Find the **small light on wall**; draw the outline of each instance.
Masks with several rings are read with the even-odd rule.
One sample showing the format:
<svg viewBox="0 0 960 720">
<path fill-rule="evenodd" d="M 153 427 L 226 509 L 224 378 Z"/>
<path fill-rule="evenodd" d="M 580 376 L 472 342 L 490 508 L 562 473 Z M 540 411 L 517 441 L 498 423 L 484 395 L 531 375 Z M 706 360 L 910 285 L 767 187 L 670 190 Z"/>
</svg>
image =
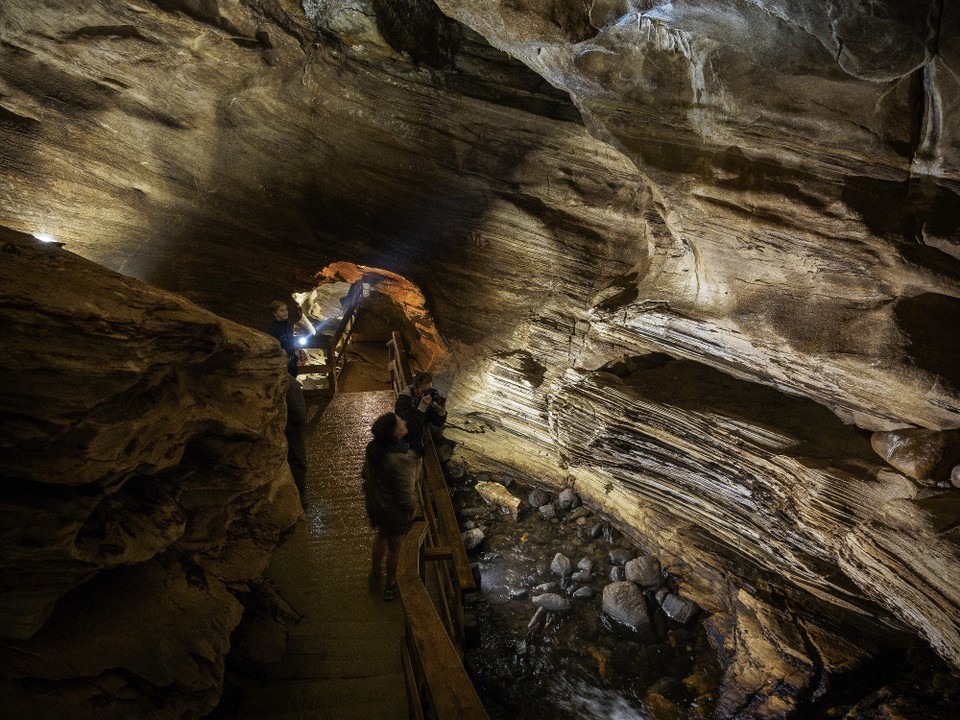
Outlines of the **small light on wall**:
<svg viewBox="0 0 960 720">
<path fill-rule="evenodd" d="M 42 242 L 49 243 L 57 242 L 55 238 L 51 235 L 47 233 L 40 232 L 36 233 L 33 233 L 33 237 L 37 240 Z"/>
</svg>

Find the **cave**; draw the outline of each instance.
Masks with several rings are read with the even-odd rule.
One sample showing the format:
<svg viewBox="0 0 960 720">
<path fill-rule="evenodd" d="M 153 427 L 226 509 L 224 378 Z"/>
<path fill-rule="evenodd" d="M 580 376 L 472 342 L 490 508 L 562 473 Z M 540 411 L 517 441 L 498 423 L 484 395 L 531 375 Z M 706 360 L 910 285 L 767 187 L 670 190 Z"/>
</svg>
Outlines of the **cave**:
<svg viewBox="0 0 960 720">
<path fill-rule="evenodd" d="M 6 0 L 0 8 L 0 567 L 0 709 L 10 718 L 201 717 L 215 709 L 224 690 L 224 664 L 254 586 L 304 516 L 284 439 L 286 375 L 277 342 L 265 333 L 277 297 L 304 303 L 326 283 L 365 284 L 372 294 L 367 334 L 379 342 L 390 324 L 405 338 L 413 365 L 444 379 L 459 458 L 479 471 L 517 473 L 554 492 L 573 487 L 586 504 L 654 551 L 705 616 L 723 672 L 717 718 L 802 718 L 846 676 L 868 676 L 899 652 L 925 658 L 931 672 L 914 696 L 877 685 L 869 698 L 845 699 L 842 717 L 953 717 L 929 698 L 960 685 L 960 7 L 956 0 L 594 0 L 355 0 Z"/>
</svg>

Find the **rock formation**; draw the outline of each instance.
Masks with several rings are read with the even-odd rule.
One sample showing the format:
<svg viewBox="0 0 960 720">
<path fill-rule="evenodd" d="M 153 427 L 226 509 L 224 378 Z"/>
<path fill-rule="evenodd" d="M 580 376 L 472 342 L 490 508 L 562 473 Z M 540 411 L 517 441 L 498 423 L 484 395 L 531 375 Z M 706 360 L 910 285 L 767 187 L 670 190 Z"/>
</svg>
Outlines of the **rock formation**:
<svg viewBox="0 0 960 720">
<path fill-rule="evenodd" d="M 725 707 L 768 717 L 790 712 L 823 681 L 870 656 L 872 635 L 917 633 L 960 668 L 959 574 L 953 491 L 920 487 L 870 450 L 870 431 L 960 429 L 960 196 L 960 143 L 955 118 L 960 104 L 960 11 L 952 0 L 829 0 L 598 1 L 544 0 L 257 1 L 78 2 L 66 14 L 55 4 L 14 0 L 0 9 L 0 220 L 24 231 L 50 233 L 82 256 L 177 293 L 231 319 L 262 326 L 268 301 L 338 260 L 396 273 L 416 286 L 458 370 L 450 421 L 477 432 L 456 434 L 468 452 L 523 469 L 557 489 L 573 484 L 586 500 L 635 529 L 682 581 L 682 594 L 714 614 L 715 636 L 729 659 Z M 161 547 L 183 521 L 174 512 L 151 534 Z M 770 678 L 786 678 L 789 692 L 763 695 Z"/>
<path fill-rule="evenodd" d="M 74 718 L 196 716 L 213 707 L 219 698 L 226 654 L 243 609 L 236 596 L 261 574 L 275 546 L 300 515 L 300 503 L 286 463 L 283 435 L 284 372 L 277 345 L 263 335 L 221 319 L 177 297 L 106 270 L 67 251 L 12 233 L 3 233 L 0 267 L 0 379 L 4 438 L 0 464 L 3 529 L 0 544 L 4 580 L 0 598 L 0 695 L 5 716 L 27 718 L 66 716 Z"/>
</svg>

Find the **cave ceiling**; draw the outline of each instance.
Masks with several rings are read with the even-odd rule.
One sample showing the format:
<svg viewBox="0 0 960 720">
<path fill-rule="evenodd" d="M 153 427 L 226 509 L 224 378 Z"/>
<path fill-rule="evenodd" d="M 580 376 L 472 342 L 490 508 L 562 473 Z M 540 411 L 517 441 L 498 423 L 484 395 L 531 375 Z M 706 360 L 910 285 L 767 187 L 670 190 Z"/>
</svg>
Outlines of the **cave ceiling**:
<svg viewBox="0 0 960 720">
<path fill-rule="evenodd" d="M 256 323 L 257 307 L 292 283 L 294 275 L 342 258 L 401 272 L 425 287 L 451 340 L 505 342 L 523 320 L 587 337 L 573 364 L 594 365 L 620 348 L 657 347 L 813 398 L 866 427 L 956 426 L 956 361 L 947 354 L 914 351 L 926 336 L 944 335 L 958 306 L 957 233 L 957 9 L 950 3 L 759 2 L 665 3 L 475 3 L 185 2 L 80 3 L 64 14 L 59 3 L 7 3 L 2 14 L 3 219 L 18 230 L 50 233 L 85 257 L 185 295 L 231 318 Z"/>
<path fill-rule="evenodd" d="M 682 545 L 682 531 L 665 522 L 671 501 L 704 514 L 690 516 L 712 531 L 696 557 L 706 565 L 739 543 L 728 530 L 750 516 L 749 560 L 832 605 L 863 614 L 873 601 L 928 638 L 943 656 L 960 663 L 956 542 L 936 503 L 865 450 L 861 430 L 960 427 L 960 114 L 960 6 L 954 1 L 716 0 L 697 2 L 530 0 L 495 1 L 177 0 L 72 3 L 5 1 L 0 15 L 0 223 L 24 232 L 51 234 L 78 255 L 180 295 L 232 320 L 264 325 L 267 305 L 334 261 L 357 263 L 398 273 L 419 286 L 460 372 L 459 407 L 502 431 L 477 448 L 504 461 L 520 456 L 531 473 L 570 475 L 609 512 Z M 904 549 L 904 537 L 924 537 L 939 548 L 942 569 L 933 571 Z M 718 467 L 734 448 L 752 463 L 747 469 Z M 938 581 L 919 591 L 903 568 Z M 666 444 L 687 460 L 649 459 Z M 674 398 L 656 396 L 672 383 L 684 389 Z M 643 365 L 658 352 L 669 360 Z"/>
</svg>

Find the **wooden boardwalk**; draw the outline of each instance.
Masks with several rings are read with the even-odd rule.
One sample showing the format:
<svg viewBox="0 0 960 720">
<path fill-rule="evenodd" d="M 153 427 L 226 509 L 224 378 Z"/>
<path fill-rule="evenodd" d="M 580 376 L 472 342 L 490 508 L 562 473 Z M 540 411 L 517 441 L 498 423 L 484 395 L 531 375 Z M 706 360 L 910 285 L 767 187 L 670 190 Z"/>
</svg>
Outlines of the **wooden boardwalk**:
<svg viewBox="0 0 960 720">
<path fill-rule="evenodd" d="M 409 715 L 401 658 L 403 615 L 400 600 L 383 602 L 380 587 L 371 588 L 368 582 L 372 537 L 363 506 L 360 473 L 371 421 L 394 406 L 393 392 L 345 392 L 334 396 L 327 407 L 307 424 L 308 475 L 305 498 L 306 522 L 300 524 L 292 537 L 276 552 L 267 573 L 283 597 L 305 617 L 291 632 L 286 654 L 280 663 L 265 668 L 267 679 L 260 687 L 245 689 L 238 717 L 285 720 L 406 720 Z"/>
</svg>

